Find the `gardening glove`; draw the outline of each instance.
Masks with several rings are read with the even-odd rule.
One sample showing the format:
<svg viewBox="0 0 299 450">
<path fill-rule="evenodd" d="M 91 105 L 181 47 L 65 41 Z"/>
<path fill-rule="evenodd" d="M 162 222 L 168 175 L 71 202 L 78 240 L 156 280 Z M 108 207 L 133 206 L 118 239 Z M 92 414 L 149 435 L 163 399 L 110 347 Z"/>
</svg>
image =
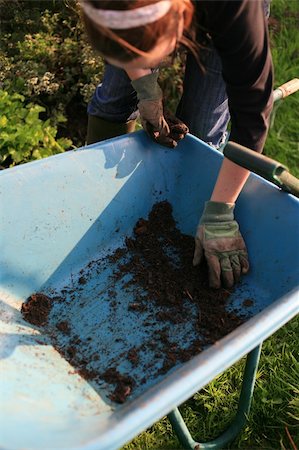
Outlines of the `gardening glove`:
<svg viewBox="0 0 299 450">
<path fill-rule="evenodd" d="M 154 141 L 162 145 L 172 148 L 176 147 L 178 140 L 182 139 L 186 134 L 189 131 L 187 126 L 173 115 L 169 114 L 167 115 L 168 119 L 164 116 L 163 101 L 163 96 L 162 91 L 157 81 L 158 77 L 158 72 L 153 72 L 130 82 L 137 93 L 138 101 L 139 99 L 138 106 L 142 125 L 144 129 Z"/>
<path fill-rule="evenodd" d="M 241 274 L 246 274 L 249 269 L 248 255 L 244 241 L 240 233 L 238 224 L 234 219 L 234 210 L 235 204 L 209 201 L 205 203 L 205 208 L 197 229 L 195 240 L 195 249 L 193 261 L 194 266 L 199 265 L 204 255 L 207 261 L 209 273 L 209 285 L 213 288 L 220 288 L 222 284 L 228 288 L 232 287 L 234 283 L 238 282 Z"/>
<path fill-rule="evenodd" d="M 189 129 L 186 124 L 185 124 L 179 119 L 171 113 L 168 111 L 164 111 L 164 116 L 169 126 L 170 130 L 170 136 L 176 143 L 185 137 L 186 135 L 189 131 Z"/>
</svg>

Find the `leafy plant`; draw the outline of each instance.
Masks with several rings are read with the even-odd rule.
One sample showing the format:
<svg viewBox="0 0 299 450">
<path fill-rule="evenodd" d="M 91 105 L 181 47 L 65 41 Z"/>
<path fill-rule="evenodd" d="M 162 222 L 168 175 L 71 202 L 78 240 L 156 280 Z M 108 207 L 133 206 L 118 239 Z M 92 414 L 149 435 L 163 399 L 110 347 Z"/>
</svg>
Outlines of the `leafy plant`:
<svg viewBox="0 0 299 450">
<path fill-rule="evenodd" d="M 57 125 L 60 136 L 70 137 L 76 145 L 83 145 L 85 140 L 87 116 L 86 107 L 96 86 L 101 80 L 104 64 L 102 58 L 94 54 L 86 38 L 80 18 L 77 2 L 73 0 L 39 2 L 35 0 L 7 2 L 2 7 L 0 2 L 1 31 L 0 54 L 0 88 L 10 93 L 19 93 L 31 101 L 44 107 L 43 118 L 50 118 L 52 123 Z M 67 123 L 62 123 L 55 119 L 62 114 L 67 118 Z"/>
<path fill-rule="evenodd" d="M 70 139 L 61 138 L 56 140 L 57 128 L 51 125 L 50 120 L 42 121 L 38 115 L 46 110 L 41 106 L 33 103 L 25 104 L 25 97 L 19 94 L 11 94 L 0 89 L 0 165 L 12 166 L 32 160 L 40 159 L 54 154 L 63 152 L 73 144 Z M 61 115 L 56 119 L 61 122 L 65 121 L 64 117 Z"/>
</svg>

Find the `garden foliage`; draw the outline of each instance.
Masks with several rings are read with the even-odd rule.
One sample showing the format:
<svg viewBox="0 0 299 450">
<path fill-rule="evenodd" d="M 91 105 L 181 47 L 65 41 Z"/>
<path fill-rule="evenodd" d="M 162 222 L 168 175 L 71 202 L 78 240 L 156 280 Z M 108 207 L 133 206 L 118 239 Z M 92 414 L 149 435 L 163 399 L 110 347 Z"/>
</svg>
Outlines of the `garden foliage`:
<svg viewBox="0 0 299 450">
<path fill-rule="evenodd" d="M 33 160 L 42 158 L 65 151 L 71 144 L 71 140 L 64 138 L 56 139 L 57 129 L 51 125 L 49 119 L 44 121 L 39 118 L 40 113 L 45 111 L 45 108 L 39 105 L 31 103 L 25 104 L 25 97 L 19 94 L 10 94 L 6 91 L 0 90 L 0 163 L 3 167 L 9 162 L 11 166 Z M 61 116 L 56 119 L 57 123 L 65 121 L 65 117 Z"/>
<path fill-rule="evenodd" d="M 51 130 L 51 148 L 43 148 L 43 144 L 48 146 L 47 140 L 39 141 L 37 152 L 36 133 L 27 134 L 26 128 L 19 127 L 18 139 L 25 143 L 23 148 L 17 147 L 12 151 L 16 141 L 10 143 L 9 158 L 6 150 L 1 150 L 6 156 L 2 160 L 2 165 L 7 166 L 21 163 L 36 158 L 38 154 L 42 157 L 51 155 L 66 148 L 66 144 L 77 146 L 84 145 L 87 115 L 86 111 L 87 103 L 103 73 L 103 60 L 93 53 L 86 39 L 80 19 L 77 3 L 72 1 L 0 0 L 0 10 L 2 38 L 0 44 L 0 89 L 8 94 L 7 100 L 1 110 L 9 124 L 13 124 L 17 110 L 10 103 L 22 102 L 22 116 L 30 110 L 31 118 L 34 110 L 36 117 L 45 122 L 43 129 Z M 42 127 L 41 122 L 35 121 L 34 126 Z M 0 130 L 5 133 L 7 143 L 7 130 Z M 63 136 L 69 140 L 59 141 Z M 23 97 L 15 97 L 16 93 Z M 25 136 L 20 138 L 23 131 Z"/>
</svg>

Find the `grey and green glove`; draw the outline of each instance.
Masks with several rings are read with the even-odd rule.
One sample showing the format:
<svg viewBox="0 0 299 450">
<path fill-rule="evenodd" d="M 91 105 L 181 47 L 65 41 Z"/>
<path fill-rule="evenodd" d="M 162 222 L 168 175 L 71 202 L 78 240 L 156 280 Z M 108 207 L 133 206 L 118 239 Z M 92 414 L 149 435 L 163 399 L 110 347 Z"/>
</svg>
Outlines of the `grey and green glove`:
<svg viewBox="0 0 299 450">
<path fill-rule="evenodd" d="M 177 142 L 185 136 L 189 130 L 187 126 L 177 118 L 170 114 L 168 114 L 165 118 L 163 104 L 163 94 L 158 82 L 158 71 L 144 76 L 132 81 L 131 83 L 137 94 L 138 100 L 138 107 L 142 125 L 144 129 L 154 141 L 162 145 L 173 148 L 177 145 Z"/>
<path fill-rule="evenodd" d="M 238 224 L 234 219 L 234 210 L 235 204 L 210 201 L 206 202 L 204 211 L 198 226 L 195 238 L 195 249 L 193 261 L 194 266 L 199 265 L 204 255 L 208 264 L 209 276 L 209 286 L 215 288 L 220 288 L 222 284 L 226 287 L 232 287 L 235 283 L 239 281 L 241 274 L 246 274 L 249 269 L 249 265 L 248 256 L 245 243 L 240 233 Z"/>
</svg>

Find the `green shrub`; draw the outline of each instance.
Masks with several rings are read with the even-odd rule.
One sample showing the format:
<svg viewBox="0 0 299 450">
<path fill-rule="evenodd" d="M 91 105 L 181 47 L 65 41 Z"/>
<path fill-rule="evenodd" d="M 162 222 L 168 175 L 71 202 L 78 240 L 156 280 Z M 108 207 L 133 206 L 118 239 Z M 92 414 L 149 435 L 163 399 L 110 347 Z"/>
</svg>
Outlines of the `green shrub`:
<svg viewBox="0 0 299 450">
<path fill-rule="evenodd" d="M 98 56 L 94 54 L 85 36 L 79 14 L 77 2 L 73 0 L 38 2 L 34 0 L 23 1 L 19 0 L 12 3 L 8 2 L 1 8 L 0 2 L 1 31 L 0 52 L 0 88 L 12 94 L 19 93 L 31 101 L 44 107 L 43 118 L 50 118 L 52 124 L 57 124 L 59 135 L 70 137 L 76 146 L 85 144 L 87 114 L 86 110 L 87 104 L 96 86 L 102 78 L 103 68 L 103 60 Z M 55 119 L 62 114 L 67 118 L 67 123 L 62 124 Z"/>
<path fill-rule="evenodd" d="M 70 139 L 61 138 L 56 140 L 57 128 L 50 124 L 50 120 L 42 121 L 38 115 L 46 109 L 41 106 L 36 104 L 30 103 L 26 105 L 24 96 L 16 93 L 12 95 L 0 89 L 0 164 L 11 167 L 17 164 L 24 163 L 29 161 L 43 158 L 54 154 L 63 152 L 73 144 Z M 56 120 L 65 121 L 64 117 L 60 116 Z"/>
</svg>

